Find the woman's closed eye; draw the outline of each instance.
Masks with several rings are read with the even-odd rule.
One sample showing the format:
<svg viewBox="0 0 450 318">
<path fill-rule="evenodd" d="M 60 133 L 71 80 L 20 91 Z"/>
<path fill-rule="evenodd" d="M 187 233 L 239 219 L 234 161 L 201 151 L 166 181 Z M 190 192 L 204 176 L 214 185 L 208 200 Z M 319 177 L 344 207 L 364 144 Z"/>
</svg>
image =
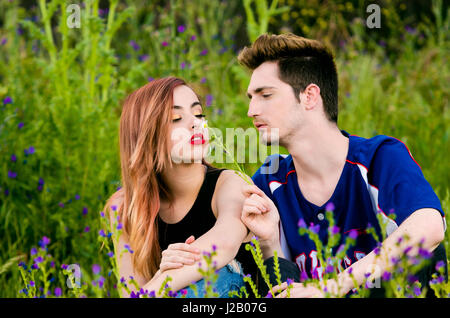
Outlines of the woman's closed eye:
<svg viewBox="0 0 450 318">
<path fill-rule="evenodd" d="M 177 122 L 181 120 L 183 118 L 180 116 L 175 116 L 172 118 L 172 122 Z M 207 116 L 204 114 L 197 114 L 193 116 L 196 116 L 194 117 L 200 118 L 204 118 Z"/>
</svg>

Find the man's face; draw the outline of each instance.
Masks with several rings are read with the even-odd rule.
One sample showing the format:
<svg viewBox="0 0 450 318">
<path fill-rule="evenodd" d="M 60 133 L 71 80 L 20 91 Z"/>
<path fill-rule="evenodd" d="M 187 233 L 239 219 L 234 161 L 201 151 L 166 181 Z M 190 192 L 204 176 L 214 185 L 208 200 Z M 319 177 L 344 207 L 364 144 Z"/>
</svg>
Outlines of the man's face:
<svg viewBox="0 0 450 318">
<path fill-rule="evenodd" d="M 278 73 L 278 66 L 276 62 L 265 62 L 253 71 L 247 92 L 247 94 L 250 99 L 249 107 L 247 115 L 253 118 L 253 123 L 260 133 L 261 141 L 269 145 L 276 143 L 283 145 L 287 142 L 289 137 L 294 133 L 300 123 L 301 116 L 301 112 L 299 104 L 290 85 L 280 80 Z"/>
</svg>

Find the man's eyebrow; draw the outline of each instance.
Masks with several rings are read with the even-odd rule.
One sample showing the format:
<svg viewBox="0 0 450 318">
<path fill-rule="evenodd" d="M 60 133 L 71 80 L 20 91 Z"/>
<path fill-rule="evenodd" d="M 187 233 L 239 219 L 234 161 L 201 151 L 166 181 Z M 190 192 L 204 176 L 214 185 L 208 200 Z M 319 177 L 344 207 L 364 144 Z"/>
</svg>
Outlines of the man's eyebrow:
<svg viewBox="0 0 450 318">
<path fill-rule="evenodd" d="M 196 101 L 191 104 L 191 108 L 192 108 L 198 105 L 201 107 L 202 107 L 201 103 L 197 101 Z M 181 109 L 184 107 L 177 105 L 173 105 L 173 108 L 176 109 Z"/>
<path fill-rule="evenodd" d="M 259 87 L 253 90 L 253 93 L 257 94 L 266 89 L 270 89 L 275 88 L 277 87 L 267 86 L 261 86 L 263 87 Z M 247 91 L 247 95 L 250 99 L 251 98 L 251 94 L 248 92 Z"/>
</svg>

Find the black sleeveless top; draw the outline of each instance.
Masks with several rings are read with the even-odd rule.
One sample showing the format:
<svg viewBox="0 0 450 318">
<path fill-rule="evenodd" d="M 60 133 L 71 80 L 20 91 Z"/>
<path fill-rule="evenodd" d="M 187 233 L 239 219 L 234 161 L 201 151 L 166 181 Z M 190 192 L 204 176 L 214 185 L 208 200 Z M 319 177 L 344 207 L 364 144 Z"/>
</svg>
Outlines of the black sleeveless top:
<svg viewBox="0 0 450 318">
<path fill-rule="evenodd" d="M 192 235 L 197 239 L 211 229 L 216 222 L 216 218 L 212 210 L 211 203 L 217 181 L 221 172 L 226 169 L 219 169 L 208 166 L 204 180 L 196 199 L 192 207 L 182 220 L 174 224 L 167 224 L 158 216 L 158 238 L 161 251 L 165 250 L 170 244 L 177 243 L 184 243 L 187 238 Z M 257 267 L 250 251 L 245 251 L 245 242 L 240 247 L 236 258 L 241 264 L 245 274 L 250 274 L 255 278 Z"/>
</svg>

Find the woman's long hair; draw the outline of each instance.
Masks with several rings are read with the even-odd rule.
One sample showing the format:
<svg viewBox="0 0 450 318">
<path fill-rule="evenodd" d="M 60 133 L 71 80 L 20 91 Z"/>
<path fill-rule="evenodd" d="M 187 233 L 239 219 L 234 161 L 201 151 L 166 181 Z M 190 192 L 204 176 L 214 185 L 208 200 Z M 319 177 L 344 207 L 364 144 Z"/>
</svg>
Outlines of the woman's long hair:
<svg viewBox="0 0 450 318">
<path fill-rule="evenodd" d="M 135 272 L 148 280 L 157 272 L 161 259 L 161 253 L 158 241 L 157 215 L 160 208 L 160 199 L 172 200 L 167 187 L 161 177 L 161 172 L 171 165 L 169 129 L 173 104 L 173 92 L 176 87 L 187 84 L 182 80 L 174 77 L 167 77 L 152 81 L 130 94 L 124 101 L 120 124 L 120 152 L 122 183 L 122 188 L 112 195 L 106 204 L 105 211 L 109 212 L 114 202 L 120 202 L 120 206 L 117 206 L 118 214 L 130 246 L 134 252 L 132 256 L 132 264 Z"/>
</svg>

